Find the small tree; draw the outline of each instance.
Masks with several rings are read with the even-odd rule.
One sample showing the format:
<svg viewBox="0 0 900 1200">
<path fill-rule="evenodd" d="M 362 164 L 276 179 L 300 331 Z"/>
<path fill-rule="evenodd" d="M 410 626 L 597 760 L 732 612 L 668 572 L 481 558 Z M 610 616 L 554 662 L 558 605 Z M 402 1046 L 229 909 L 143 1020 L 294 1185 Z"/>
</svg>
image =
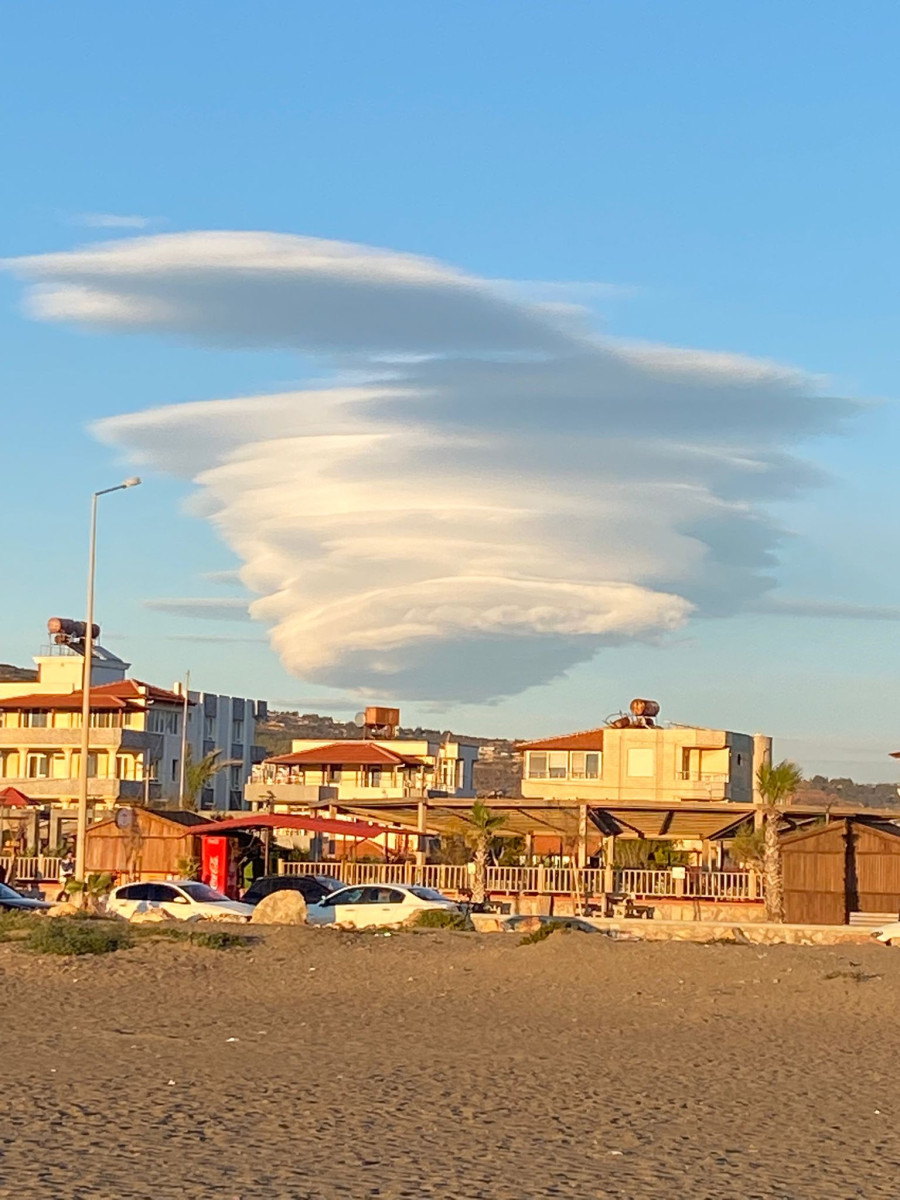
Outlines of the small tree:
<svg viewBox="0 0 900 1200">
<path fill-rule="evenodd" d="M 219 772 L 233 765 L 237 765 L 239 760 L 222 760 L 222 749 L 214 749 L 195 762 L 193 758 L 191 747 L 187 746 L 184 776 L 185 780 L 184 793 L 182 800 L 182 808 L 196 812 L 202 792 Z"/>
<path fill-rule="evenodd" d="M 472 894 L 472 905 L 477 908 L 484 906 L 486 895 L 487 861 L 493 838 L 506 821 L 506 816 L 493 812 L 481 799 L 476 800 L 467 816 L 468 826 L 465 833 L 466 841 L 473 851 L 474 872 Z"/>
<path fill-rule="evenodd" d="M 782 866 L 778 827 L 785 807 L 793 796 L 802 780 L 802 773 L 797 764 L 786 759 L 776 765 L 764 763 L 759 767 L 757 774 L 757 787 L 762 800 L 764 842 L 763 865 L 765 884 L 766 920 L 779 923 L 784 921 L 784 895 Z"/>
<path fill-rule="evenodd" d="M 110 873 L 90 874 L 85 881 L 75 879 L 71 879 L 67 882 L 65 890 L 67 895 L 75 902 L 76 896 L 80 901 L 82 906 L 88 913 L 97 914 L 104 908 L 106 899 L 114 883 L 114 876 Z"/>
</svg>

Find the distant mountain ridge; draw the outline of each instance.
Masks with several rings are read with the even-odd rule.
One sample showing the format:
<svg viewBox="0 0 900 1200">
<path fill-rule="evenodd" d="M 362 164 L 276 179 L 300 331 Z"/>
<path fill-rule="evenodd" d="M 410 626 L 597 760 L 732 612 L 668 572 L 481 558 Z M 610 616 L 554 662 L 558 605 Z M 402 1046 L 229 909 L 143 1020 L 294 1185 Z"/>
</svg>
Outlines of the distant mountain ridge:
<svg viewBox="0 0 900 1200">
<path fill-rule="evenodd" d="M 11 664 L 0 663 L 0 682 L 36 682 L 38 678 L 38 673 L 36 669 L 19 667 Z"/>
</svg>

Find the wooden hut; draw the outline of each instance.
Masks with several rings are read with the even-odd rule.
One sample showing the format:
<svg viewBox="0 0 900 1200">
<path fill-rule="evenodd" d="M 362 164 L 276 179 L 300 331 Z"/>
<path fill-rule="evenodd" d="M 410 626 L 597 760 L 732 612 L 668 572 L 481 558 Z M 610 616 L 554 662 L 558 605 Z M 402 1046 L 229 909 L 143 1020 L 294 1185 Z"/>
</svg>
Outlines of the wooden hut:
<svg viewBox="0 0 900 1200">
<path fill-rule="evenodd" d="M 785 894 L 785 918 L 790 923 L 815 924 L 846 924 L 867 914 L 900 916 L 900 827 L 886 821 L 860 816 L 828 822 L 783 838 L 781 843 Z"/>
<path fill-rule="evenodd" d="M 133 879 L 161 879 L 183 875 L 185 860 L 200 859 L 199 839 L 195 832 L 196 827 L 211 824 L 204 816 L 188 811 L 162 811 L 137 807 L 118 809 L 114 816 L 89 827 L 86 839 L 86 873 L 113 873 L 118 883 Z"/>
</svg>

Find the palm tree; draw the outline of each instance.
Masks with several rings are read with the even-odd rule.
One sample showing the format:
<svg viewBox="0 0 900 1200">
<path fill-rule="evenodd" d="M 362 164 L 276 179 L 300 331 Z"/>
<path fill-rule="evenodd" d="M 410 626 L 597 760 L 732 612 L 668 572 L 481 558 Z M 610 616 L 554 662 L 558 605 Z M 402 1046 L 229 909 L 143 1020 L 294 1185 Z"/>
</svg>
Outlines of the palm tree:
<svg viewBox="0 0 900 1200">
<path fill-rule="evenodd" d="M 779 822 L 785 807 L 796 791 L 802 779 L 802 772 L 797 764 L 786 759 L 776 765 L 761 763 L 757 773 L 757 787 L 762 799 L 764 839 L 763 864 L 765 883 L 766 920 L 780 923 L 784 921 L 784 893 L 782 865 L 778 831 Z"/>
<path fill-rule="evenodd" d="M 478 908 L 484 906 L 486 895 L 487 858 L 494 836 L 507 820 L 505 815 L 495 813 L 481 800 L 476 800 L 466 818 L 468 825 L 465 833 L 466 841 L 473 850 L 474 873 L 473 877 L 472 900 L 473 907 Z"/>
<path fill-rule="evenodd" d="M 196 811 L 200 797 L 203 791 L 219 772 L 233 765 L 237 765 L 240 760 L 221 760 L 222 749 L 215 749 L 206 754 L 199 761 L 194 762 L 191 748 L 188 744 L 185 759 L 185 785 L 182 805 L 184 809 Z"/>
</svg>

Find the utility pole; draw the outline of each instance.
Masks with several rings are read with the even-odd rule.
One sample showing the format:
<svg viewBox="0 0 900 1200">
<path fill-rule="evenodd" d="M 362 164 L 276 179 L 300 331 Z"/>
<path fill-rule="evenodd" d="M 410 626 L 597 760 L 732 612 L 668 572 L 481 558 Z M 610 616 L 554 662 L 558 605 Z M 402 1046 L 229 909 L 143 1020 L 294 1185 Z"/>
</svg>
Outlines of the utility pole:
<svg viewBox="0 0 900 1200">
<path fill-rule="evenodd" d="M 179 791 L 178 808 L 183 810 L 184 806 L 186 783 L 186 758 L 188 745 L 187 734 L 187 729 L 189 706 L 190 671 L 186 671 L 183 687 L 183 706 L 181 740 Z"/>
<path fill-rule="evenodd" d="M 82 709 L 81 751 L 79 777 L 79 793 L 75 863 L 75 878 L 84 881 L 85 874 L 88 789 L 89 772 L 88 767 L 90 732 L 90 700 L 92 676 L 94 601 L 96 558 L 97 505 L 100 496 L 140 485 L 141 479 L 135 476 L 116 486 L 92 493 L 87 593 L 87 606 L 82 685 L 83 698 Z"/>
</svg>

